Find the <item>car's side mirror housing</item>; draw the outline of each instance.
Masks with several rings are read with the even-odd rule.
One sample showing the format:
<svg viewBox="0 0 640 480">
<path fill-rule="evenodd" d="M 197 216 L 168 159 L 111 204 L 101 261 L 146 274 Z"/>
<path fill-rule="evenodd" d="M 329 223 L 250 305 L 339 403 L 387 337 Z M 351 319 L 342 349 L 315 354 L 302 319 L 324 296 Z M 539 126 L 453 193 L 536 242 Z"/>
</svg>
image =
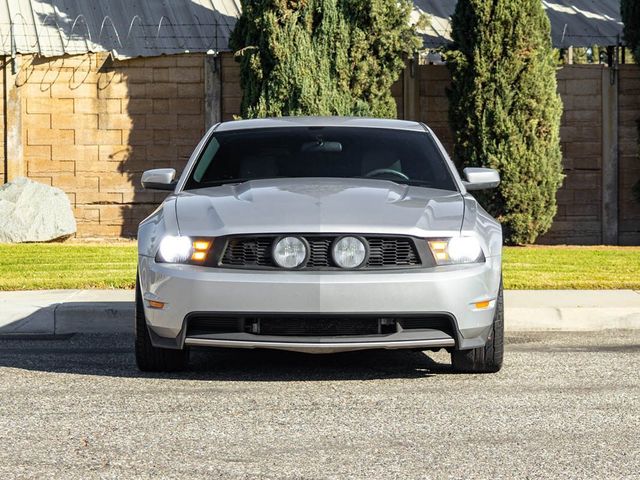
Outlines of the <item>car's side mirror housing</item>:
<svg viewBox="0 0 640 480">
<path fill-rule="evenodd" d="M 466 178 L 466 181 L 463 180 L 463 184 L 467 190 L 471 191 L 495 188 L 500 184 L 500 175 L 495 169 L 487 168 L 468 167 L 463 170 L 464 177 Z"/>
<path fill-rule="evenodd" d="M 155 169 L 144 171 L 141 181 L 142 186 L 144 189 L 155 190 L 171 191 L 175 190 L 177 183 L 175 180 L 176 170 L 172 168 L 162 168 L 160 169 Z"/>
</svg>

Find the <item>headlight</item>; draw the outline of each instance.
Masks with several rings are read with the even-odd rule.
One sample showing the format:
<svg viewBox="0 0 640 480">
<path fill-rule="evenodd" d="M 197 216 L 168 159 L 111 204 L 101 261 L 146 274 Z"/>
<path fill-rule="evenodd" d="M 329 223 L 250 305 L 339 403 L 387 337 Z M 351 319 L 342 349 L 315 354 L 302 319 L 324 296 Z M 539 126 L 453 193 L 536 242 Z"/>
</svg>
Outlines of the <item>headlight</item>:
<svg viewBox="0 0 640 480">
<path fill-rule="evenodd" d="M 160 262 L 169 263 L 181 263 L 202 264 L 206 259 L 212 243 L 212 239 L 192 239 L 186 236 L 181 236 L 167 235 L 161 240 L 156 260 Z"/>
<path fill-rule="evenodd" d="M 355 237 L 343 237 L 336 242 L 332 248 L 333 258 L 335 262 L 339 267 L 346 268 L 357 268 L 364 262 L 366 255 L 366 247 L 362 241 Z"/>
<path fill-rule="evenodd" d="M 300 238 L 294 237 L 285 237 L 277 241 L 277 242 L 274 246 L 272 254 L 275 262 L 280 267 L 289 269 L 298 267 L 306 260 L 307 254 L 307 248 L 305 243 Z"/>
<path fill-rule="evenodd" d="M 454 237 L 449 239 L 428 240 L 429 245 L 437 264 L 440 265 L 457 264 L 474 263 L 484 261 L 484 255 L 479 241 L 474 237 Z"/>
<path fill-rule="evenodd" d="M 162 261 L 170 263 L 182 263 L 190 258 L 192 250 L 192 243 L 190 238 L 185 236 L 176 236 L 168 235 L 163 238 L 159 247 L 159 256 Z"/>
</svg>

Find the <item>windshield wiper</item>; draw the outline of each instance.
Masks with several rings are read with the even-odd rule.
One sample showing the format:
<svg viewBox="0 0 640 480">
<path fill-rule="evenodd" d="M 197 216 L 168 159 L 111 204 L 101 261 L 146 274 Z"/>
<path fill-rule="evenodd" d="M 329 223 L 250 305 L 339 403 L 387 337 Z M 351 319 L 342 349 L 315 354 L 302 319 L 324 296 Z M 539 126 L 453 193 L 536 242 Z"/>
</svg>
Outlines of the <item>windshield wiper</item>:
<svg viewBox="0 0 640 480">
<path fill-rule="evenodd" d="M 248 181 L 255 180 L 260 180 L 255 178 L 237 178 L 235 179 L 223 179 L 212 181 L 204 182 L 200 188 L 205 187 L 212 187 L 233 184 L 240 184 Z"/>
<path fill-rule="evenodd" d="M 434 188 L 434 183 L 430 181 L 412 179 L 406 180 L 402 179 L 398 177 L 394 178 L 372 177 L 352 177 L 354 178 L 372 180 L 389 181 L 400 185 L 417 186 L 425 187 Z"/>
<path fill-rule="evenodd" d="M 400 180 L 395 183 L 405 184 L 410 186 L 414 186 L 433 187 L 433 182 L 421 180 L 410 180 L 406 181 L 402 180 Z"/>
</svg>

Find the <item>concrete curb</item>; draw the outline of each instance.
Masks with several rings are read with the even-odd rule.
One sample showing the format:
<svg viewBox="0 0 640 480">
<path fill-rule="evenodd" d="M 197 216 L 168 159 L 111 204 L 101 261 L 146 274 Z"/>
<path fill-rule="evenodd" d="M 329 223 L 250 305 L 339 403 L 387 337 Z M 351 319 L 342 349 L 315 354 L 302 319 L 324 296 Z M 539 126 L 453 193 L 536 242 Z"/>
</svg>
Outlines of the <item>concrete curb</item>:
<svg viewBox="0 0 640 480">
<path fill-rule="evenodd" d="M 133 331 L 134 306 L 132 290 L 59 290 L 52 291 L 0 292 L 0 335 L 33 334 L 58 335 L 78 333 L 129 333 Z M 566 291 L 505 291 L 505 327 L 508 332 L 527 331 L 590 331 L 608 329 L 640 329 L 640 293 L 629 290 L 591 291 Z"/>
<path fill-rule="evenodd" d="M 47 335 L 60 335 L 74 333 L 116 333 L 132 331 L 134 311 L 133 291 L 125 290 L 53 290 L 49 291 L 0 292 L 0 335 L 32 334 Z"/>
<path fill-rule="evenodd" d="M 508 331 L 590 331 L 608 329 L 640 329 L 640 293 L 632 290 L 554 290 L 549 291 L 505 291 L 505 324 Z"/>
</svg>

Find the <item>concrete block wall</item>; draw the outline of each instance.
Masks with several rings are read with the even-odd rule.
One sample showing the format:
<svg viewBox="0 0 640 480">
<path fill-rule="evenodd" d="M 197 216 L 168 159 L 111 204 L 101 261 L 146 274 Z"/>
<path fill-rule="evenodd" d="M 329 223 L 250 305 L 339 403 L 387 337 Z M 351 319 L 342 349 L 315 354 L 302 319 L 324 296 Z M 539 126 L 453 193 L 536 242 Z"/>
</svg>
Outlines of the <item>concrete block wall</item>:
<svg viewBox="0 0 640 480">
<path fill-rule="evenodd" d="M 240 111 L 242 95 L 242 91 L 240 87 L 240 64 L 235 61 L 233 54 L 229 52 L 221 53 L 222 96 L 222 120 L 225 121 L 233 120 L 235 117 L 240 115 Z"/>
<path fill-rule="evenodd" d="M 453 133 L 449 126 L 448 109 L 448 102 L 446 90 L 450 84 L 451 80 L 448 69 L 439 65 L 421 65 L 418 72 L 419 78 L 419 96 L 417 100 L 418 104 L 418 120 L 428 125 L 438 137 L 448 151 L 450 155 L 453 155 L 453 144 L 454 142 Z"/>
<path fill-rule="evenodd" d="M 0 178 L 9 179 L 21 174 L 61 188 L 68 194 L 76 213 L 79 237 L 103 237 L 134 236 L 138 222 L 162 200 L 163 194 L 142 191 L 138 183 L 143 169 L 172 166 L 180 173 L 205 128 L 205 55 L 196 54 L 113 61 L 102 53 L 50 59 L 21 56 L 18 74 L 14 76 L 6 60 L 0 86 L 6 83 L 0 114 L 8 117 L 0 125 L 10 124 L 1 141 L 10 133 L 19 140 L 18 145 L 6 144 L 11 155 L 0 163 Z M 602 242 L 602 97 L 601 93 L 602 67 L 572 65 L 558 72 L 558 88 L 565 105 L 561 131 L 566 181 L 558 195 L 559 211 L 551 231 L 539 240 L 545 243 L 572 243 L 595 244 Z M 621 244 L 640 244 L 640 206 L 631 197 L 631 187 L 640 177 L 635 119 L 640 117 L 640 76 L 637 66 L 623 64 L 620 71 L 619 101 L 620 107 L 620 166 L 619 239 Z M 450 82 L 447 67 L 422 65 L 418 67 L 413 100 L 406 93 L 413 79 L 403 77 L 393 86 L 392 93 L 397 102 L 399 118 L 411 112 L 434 129 L 448 150 L 452 152 L 453 136 L 449 128 L 446 89 Z M 223 120 L 230 120 L 240 113 L 241 91 L 239 81 L 239 65 L 230 53 L 222 53 L 220 60 L 220 104 L 212 106 Z"/>
<path fill-rule="evenodd" d="M 33 57 L 22 57 L 21 69 L 16 78 L 15 87 L 22 105 L 22 137 L 25 172 L 34 180 L 61 188 L 68 194 L 77 220 L 79 237 L 114 237 L 135 235 L 137 224 L 157 206 L 164 195 L 141 191 L 140 182 L 141 172 L 149 168 L 172 167 L 180 173 L 204 131 L 204 87 L 202 55 L 185 55 L 114 61 L 102 54 L 90 54 L 56 59 L 37 59 Z"/>
<path fill-rule="evenodd" d="M 602 244 L 602 91 L 601 84 L 603 67 L 588 65 L 572 65 L 563 67 L 557 74 L 558 88 L 563 104 L 563 113 L 560 134 L 565 178 L 562 186 L 557 195 L 558 212 L 550 231 L 539 239 L 540 243 Z"/>
<path fill-rule="evenodd" d="M 395 101 L 396 105 L 396 110 L 397 118 L 405 118 L 404 103 L 404 89 L 403 85 L 405 72 L 403 72 L 398 80 L 392 86 L 391 90 L 391 94 Z"/>
<path fill-rule="evenodd" d="M 619 199 L 620 216 L 619 231 L 619 242 L 624 245 L 640 245 L 640 203 L 632 197 L 632 186 L 640 180 L 640 159 L 638 155 L 639 146 L 637 140 L 639 132 L 640 112 L 640 71 L 636 65 L 621 65 L 619 76 L 620 81 L 619 88 L 619 150 L 620 154 Z"/>
</svg>

